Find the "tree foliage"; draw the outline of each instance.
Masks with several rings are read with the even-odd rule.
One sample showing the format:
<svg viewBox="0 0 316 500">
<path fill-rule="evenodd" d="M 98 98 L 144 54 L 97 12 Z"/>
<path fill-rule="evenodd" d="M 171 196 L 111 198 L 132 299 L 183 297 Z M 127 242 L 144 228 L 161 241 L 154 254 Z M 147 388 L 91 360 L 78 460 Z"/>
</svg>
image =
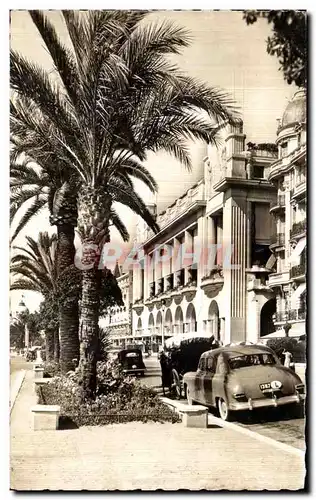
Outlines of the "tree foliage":
<svg viewBox="0 0 316 500">
<path fill-rule="evenodd" d="M 306 87 L 307 83 L 308 62 L 307 45 L 307 16 L 306 11 L 295 10 L 274 10 L 268 11 L 252 10 L 244 11 L 244 18 L 248 25 L 256 22 L 258 18 L 262 18 L 267 19 L 268 23 L 272 25 L 272 35 L 267 38 L 267 53 L 273 56 L 277 56 L 286 81 L 289 84 L 295 83 L 298 87 Z"/>
</svg>

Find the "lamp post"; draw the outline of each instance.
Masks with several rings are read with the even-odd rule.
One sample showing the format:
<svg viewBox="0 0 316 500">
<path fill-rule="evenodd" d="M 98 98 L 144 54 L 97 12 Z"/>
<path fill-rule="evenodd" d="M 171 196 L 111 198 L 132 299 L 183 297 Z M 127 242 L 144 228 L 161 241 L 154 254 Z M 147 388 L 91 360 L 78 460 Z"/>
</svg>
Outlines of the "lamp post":
<svg viewBox="0 0 316 500">
<path fill-rule="evenodd" d="M 165 316 L 165 301 L 163 298 L 161 302 L 162 306 L 162 347 L 164 350 L 164 345 L 165 341 L 164 336 L 164 332 Z"/>
</svg>

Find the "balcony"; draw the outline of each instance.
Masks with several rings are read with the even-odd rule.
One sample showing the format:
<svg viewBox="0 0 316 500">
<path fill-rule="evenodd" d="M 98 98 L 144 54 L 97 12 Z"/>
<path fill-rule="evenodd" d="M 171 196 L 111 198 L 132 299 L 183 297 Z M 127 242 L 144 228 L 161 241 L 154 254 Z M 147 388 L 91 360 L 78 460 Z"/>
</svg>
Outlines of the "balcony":
<svg viewBox="0 0 316 500">
<path fill-rule="evenodd" d="M 193 266 L 189 266 L 187 269 L 188 273 L 188 278 L 186 284 L 185 282 L 185 286 L 197 286 L 197 269 L 192 267 Z"/>
<path fill-rule="evenodd" d="M 162 292 L 163 294 L 164 288 L 164 280 L 163 278 L 159 278 L 157 281 L 157 295 L 161 294 Z"/>
<path fill-rule="evenodd" d="M 285 244 L 285 233 L 281 232 L 283 233 L 276 233 L 272 235 L 270 241 L 271 241 L 270 248 L 283 247 Z"/>
<path fill-rule="evenodd" d="M 305 235 L 306 233 L 306 219 L 303 219 L 305 220 L 293 224 L 290 234 L 291 239 L 295 239 Z"/>
<path fill-rule="evenodd" d="M 271 202 L 270 207 L 270 213 L 274 213 L 279 211 L 283 211 L 285 208 L 285 195 L 279 195 L 275 201 Z"/>
<path fill-rule="evenodd" d="M 306 195 L 306 177 L 304 176 L 303 175 L 296 185 L 292 191 L 291 189 L 291 199 L 296 200 L 298 200 L 305 197 Z"/>
<path fill-rule="evenodd" d="M 293 309 L 289 311 L 288 316 L 289 321 L 301 321 L 306 319 L 306 309 L 304 308 L 300 308 L 302 309 Z"/>
<path fill-rule="evenodd" d="M 175 276 L 175 280 L 174 278 L 175 284 L 174 282 L 175 288 L 182 287 L 184 286 L 185 280 L 185 270 L 183 269 L 179 269 L 181 270 L 176 271 Z"/>
<path fill-rule="evenodd" d="M 300 263 L 299 265 L 292 266 L 290 270 L 290 278 L 296 281 L 305 281 L 306 277 L 306 255 L 304 251 L 301 256 Z"/>
<path fill-rule="evenodd" d="M 153 298 L 155 295 L 155 291 L 156 285 L 155 287 L 155 282 L 151 282 L 149 286 L 150 290 L 149 296 L 151 297 L 149 298 Z"/>
<path fill-rule="evenodd" d="M 208 297 L 212 297 L 218 294 L 222 289 L 224 285 L 224 278 L 222 266 L 218 265 L 210 270 L 208 274 L 203 277 L 201 281 L 201 287 L 206 295 Z"/>
<path fill-rule="evenodd" d="M 164 278 L 164 291 L 167 292 L 171 291 L 173 289 L 174 285 L 174 275 L 172 274 L 170 274 L 165 277 Z"/>
<path fill-rule="evenodd" d="M 290 278 L 289 276 L 289 272 L 287 271 L 283 272 L 274 273 L 270 274 L 269 277 L 268 283 L 271 288 L 282 285 L 288 283 Z"/>
</svg>

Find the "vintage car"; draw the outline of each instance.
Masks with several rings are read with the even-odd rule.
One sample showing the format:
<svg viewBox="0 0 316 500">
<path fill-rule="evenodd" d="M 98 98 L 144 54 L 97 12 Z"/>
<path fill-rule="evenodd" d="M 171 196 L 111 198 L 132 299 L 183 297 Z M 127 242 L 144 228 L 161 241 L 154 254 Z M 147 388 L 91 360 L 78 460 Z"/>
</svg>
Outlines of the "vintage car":
<svg viewBox="0 0 316 500">
<path fill-rule="evenodd" d="M 305 398 L 305 388 L 300 378 L 291 370 L 283 366 L 273 350 L 263 345 L 230 345 L 203 353 L 200 358 L 197 371 L 186 373 L 183 378 L 184 389 L 189 404 L 198 403 L 217 408 L 220 416 L 224 420 L 230 420 L 233 411 L 250 410 L 257 408 L 282 406 L 293 403 L 300 404 Z"/>
<path fill-rule="evenodd" d="M 140 349 L 135 348 L 133 349 L 124 349 L 118 352 L 117 357 L 122 369 L 123 373 L 129 375 L 144 376 L 146 368 L 142 357 L 142 353 Z"/>
</svg>

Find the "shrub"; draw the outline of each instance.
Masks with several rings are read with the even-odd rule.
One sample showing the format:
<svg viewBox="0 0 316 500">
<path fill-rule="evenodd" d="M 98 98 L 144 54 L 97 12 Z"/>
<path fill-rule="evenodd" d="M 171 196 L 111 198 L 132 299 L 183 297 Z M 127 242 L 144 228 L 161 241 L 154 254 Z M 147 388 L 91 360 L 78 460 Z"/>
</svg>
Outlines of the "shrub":
<svg viewBox="0 0 316 500">
<path fill-rule="evenodd" d="M 271 339 L 267 342 L 267 346 L 274 350 L 279 357 L 284 349 L 292 353 L 293 357 L 293 361 L 297 363 L 302 363 L 306 362 L 306 343 L 303 341 L 298 341 L 297 339 L 289 337 L 285 337 L 281 338 Z"/>
<path fill-rule="evenodd" d="M 44 365 L 44 378 L 48 378 L 53 377 L 59 373 L 60 373 L 60 368 L 58 363 L 54 362 L 45 362 Z"/>
<path fill-rule="evenodd" d="M 137 380 L 123 376 L 116 363 L 109 362 L 98 364 L 98 374 L 100 378 L 98 384 L 96 401 L 89 401 L 82 403 L 80 386 L 77 374 L 73 372 L 67 376 L 59 374 L 50 382 L 38 390 L 39 404 L 48 404 L 61 405 L 61 417 L 66 417 L 78 426 L 87 425 L 105 425 L 111 423 L 119 423 L 135 421 L 145 422 L 149 421 L 162 422 L 168 421 L 173 423 L 179 421 L 179 416 L 172 410 L 165 406 L 153 390 L 140 384 Z"/>
</svg>

